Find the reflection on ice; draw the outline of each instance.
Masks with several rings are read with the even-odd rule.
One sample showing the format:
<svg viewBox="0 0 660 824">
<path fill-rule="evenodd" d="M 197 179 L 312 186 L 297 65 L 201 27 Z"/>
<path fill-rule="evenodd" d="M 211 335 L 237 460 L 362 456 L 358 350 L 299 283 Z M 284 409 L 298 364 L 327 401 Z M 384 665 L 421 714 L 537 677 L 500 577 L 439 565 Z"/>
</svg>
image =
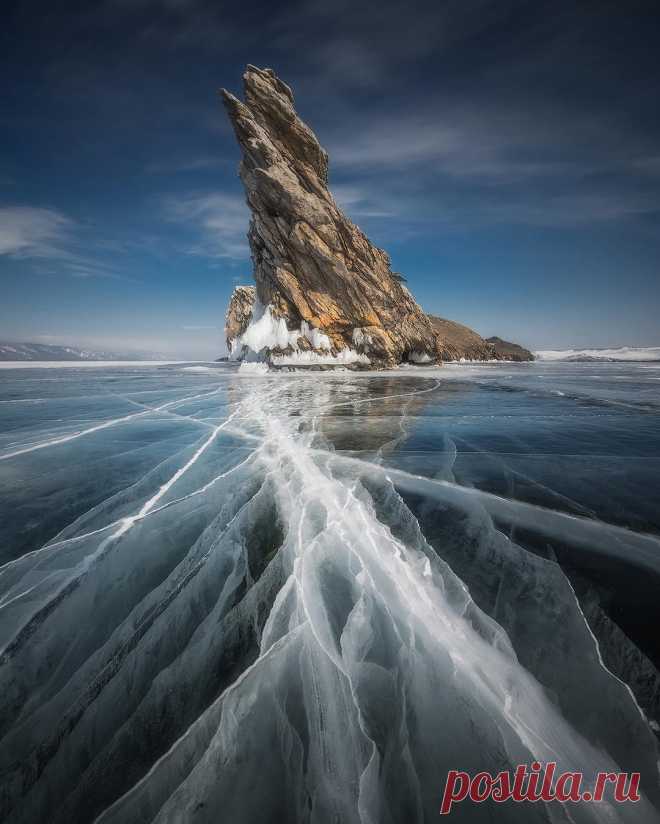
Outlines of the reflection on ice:
<svg viewBox="0 0 660 824">
<path fill-rule="evenodd" d="M 658 745 L 648 722 L 654 695 L 631 692 L 626 662 L 642 653 L 617 629 L 622 672 L 609 672 L 590 624 L 606 626 L 595 590 L 577 591 L 593 555 L 658 575 L 659 539 L 596 519 L 590 503 L 551 498 L 557 510 L 455 482 L 465 451 L 462 441 L 486 436 L 474 423 L 480 388 L 449 389 L 438 374 L 374 378 L 355 376 L 241 376 L 219 370 L 216 385 L 190 392 L 191 381 L 211 380 L 208 374 L 188 374 L 174 397 L 153 402 L 153 384 L 146 380 L 120 394 L 141 409 L 40 438 L 38 421 L 2 453 L 6 483 L 19 476 L 46 502 L 49 472 L 78 484 L 78 463 L 116 461 L 122 480 L 72 503 L 68 523 L 47 509 L 35 534 L 48 536 L 41 544 L 24 534 L 0 569 L 0 811 L 15 822 L 279 821 L 405 822 L 436 820 L 447 770 L 498 771 L 533 761 L 557 761 L 561 770 L 641 771 L 644 800 L 634 805 L 506 805 L 494 812 L 508 822 L 658 821 Z M 492 807 L 457 805 L 451 814 L 459 821 L 492 821 Z M 178 438 L 153 437 L 160 426 L 168 434 L 176 422 Z M 658 675 L 645 657 L 646 684 Z M 15 498 L 23 515 L 31 504 Z"/>
</svg>

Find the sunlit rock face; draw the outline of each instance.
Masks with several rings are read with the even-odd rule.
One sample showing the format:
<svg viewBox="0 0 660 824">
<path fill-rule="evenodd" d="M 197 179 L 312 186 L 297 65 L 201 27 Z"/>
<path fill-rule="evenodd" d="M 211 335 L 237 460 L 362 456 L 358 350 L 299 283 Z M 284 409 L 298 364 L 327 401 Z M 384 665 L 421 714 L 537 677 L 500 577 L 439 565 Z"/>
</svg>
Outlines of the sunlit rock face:
<svg viewBox="0 0 660 824">
<path fill-rule="evenodd" d="M 255 286 L 237 286 L 232 294 L 226 316 L 225 329 L 227 348 L 232 358 L 240 360 L 262 354 L 271 366 L 288 365 L 300 368 L 315 365 L 366 368 L 372 364 L 367 353 L 372 349 L 373 339 L 372 331 L 356 327 L 352 330 L 351 347 L 337 351 L 329 337 L 303 321 L 300 329 L 290 329 L 284 317 L 277 317 L 272 307 L 262 307 L 257 300 Z M 534 359 L 532 353 L 517 344 L 509 343 L 498 338 L 484 339 L 476 332 L 463 324 L 428 314 L 436 337 L 436 352 L 431 354 L 425 351 L 409 351 L 406 358 L 410 364 L 427 365 L 436 362 L 436 357 L 443 361 L 530 361 Z"/>
<path fill-rule="evenodd" d="M 231 353 L 235 341 L 245 333 L 252 319 L 254 302 L 256 297 L 256 291 L 254 286 L 237 286 L 232 294 L 225 317 L 225 334 L 227 349 Z"/>
<path fill-rule="evenodd" d="M 329 338 L 333 354 L 348 349 L 366 355 L 373 366 L 393 365 L 407 359 L 408 352 L 424 353 L 436 361 L 436 337 L 430 321 L 391 267 L 387 253 L 377 247 L 340 211 L 328 189 L 328 156 L 311 130 L 296 114 L 291 89 L 270 70 L 248 66 L 244 76 L 244 103 L 224 89 L 221 93 L 243 154 L 239 172 L 252 214 L 249 233 L 258 303 L 269 308 L 275 318 L 283 318 L 290 330 L 301 329 L 304 322 Z M 361 329 L 363 340 L 356 351 L 353 330 Z"/>
<path fill-rule="evenodd" d="M 291 89 L 270 70 L 248 66 L 244 76 L 244 103 L 223 88 L 223 99 L 243 154 L 239 172 L 252 214 L 248 236 L 253 257 L 256 288 L 239 286 L 231 297 L 226 323 L 227 346 L 232 357 L 245 358 L 256 356 L 273 363 L 273 358 L 292 358 L 300 365 L 326 362 L 330 359 L 362 368 L 392 366 L 405 361 L 422 365 L 445 360 L 533 359 L 528 351 L 499 340 L 487 341 L 463 325 L 425 314 L 411 294 L 399 273 L 392 272 L 387 253 L 373 245 L 360 229 L 341 212 L 328 189 L 328 156 L 311 130 L 296 113 Z M 248 330 L 250 321 L 262 324 L 254 335 Z M 258 352 L 252 348 L 257 342 L 263 346 Z M 269 325 L 270 339 L 263 334 Z"/>
</svg>

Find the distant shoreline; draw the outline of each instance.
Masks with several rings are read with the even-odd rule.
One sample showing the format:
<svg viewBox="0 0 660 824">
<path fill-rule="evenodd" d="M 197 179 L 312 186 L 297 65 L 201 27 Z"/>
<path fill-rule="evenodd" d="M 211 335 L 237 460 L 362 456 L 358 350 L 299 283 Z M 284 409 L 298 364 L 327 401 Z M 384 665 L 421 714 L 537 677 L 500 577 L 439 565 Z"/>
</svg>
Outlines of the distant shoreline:
<svg viewBox="0 0 660 824">
<path fill-rule="evenodd" d="M 131 366 L 157 366 L 187 364 L 197 364 L 212 363 L 212 361 L 178 360 L 152 361 L 141 360 L 135 361 L 110 361 L 104 360 L 94 361 L 88 360 L 72 361 L 29 361 L 0 361 L 0 369 L 41 368 L 77 368 Z"/>
</svg>

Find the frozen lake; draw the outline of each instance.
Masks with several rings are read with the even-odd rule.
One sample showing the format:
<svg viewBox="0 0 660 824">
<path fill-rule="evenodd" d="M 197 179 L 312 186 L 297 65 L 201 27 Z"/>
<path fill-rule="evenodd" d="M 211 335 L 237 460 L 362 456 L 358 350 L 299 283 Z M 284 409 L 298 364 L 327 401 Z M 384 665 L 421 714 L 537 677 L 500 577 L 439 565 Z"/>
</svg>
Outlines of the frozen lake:
<svg viewBox="0 0 660 824">
<path fill-rule="evenodd" d="M 280 821 L 435 821 L 448 769 L 499 771 L 523 762 L 555 760 L 565 769 L 640 771 L 646 799 L 636 805 L 506 806 L 495 811 L 505 821 L 657 821 L 660 696 L 660 363 L 536 363 L 407 368 L 385 373 L 240 373 L 231 365 L 144 364 L 0 369 L 0 817 L 15 822 Z M 490 821 L 491 803 L 455 807 L 456 821 Z"/>
</svg>

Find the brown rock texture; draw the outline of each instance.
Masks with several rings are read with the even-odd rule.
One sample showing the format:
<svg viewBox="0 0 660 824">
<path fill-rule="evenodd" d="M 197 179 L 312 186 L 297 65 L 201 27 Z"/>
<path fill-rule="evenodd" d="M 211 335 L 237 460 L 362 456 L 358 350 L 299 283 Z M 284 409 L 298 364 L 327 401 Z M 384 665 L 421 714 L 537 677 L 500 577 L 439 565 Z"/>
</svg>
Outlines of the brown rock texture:
<svg viewBox="0 0 660 824">
<path fill-rule="evenodd" d="M 498 357 L 503 360 L 508 360 L 521 362 L 534 360 L 534 355 L 528 350 L 517 344 L 506 341 L 496 336 L 486 339 L 487 343 L 493 347 Z"/>
<path fill-rule="evenodd" d="M 256 294 L 256 290 L 254 286 L 237 286 L 232 294 L 225 318 L 225 334 L 228 351 L 231 352 L 232 342 L 244 333 L 248 326 L 252 318 L 253 306 L 255 302 Z"/>
<path fill-rule="evenodd" d="M 446 361 L 455 361 L 461 359 L 483 361 L 489 360 L 528 361 L 534 360 L 533 354 L 528 350 L 517 344 L 505 341 L 498 337 L 482 338 L 477 332 L 462 324 L 432 315 L 428 315 L 437 334 L 437 345 L 439 357 Z"/>
<path fill-rule="evenodd" d="M 239 169 L 252 215 L 248 236 L 253 259 L 257 298 L 263 306 L 272 306 L 273 317 L 284 318 L 289 330 L 299 329 L 303 321 L 329 336 L 334 352 L 347 347 L 366 353 L 374 366 L 390 366 L 405 360 L 411 352 L 424 353 L 436 360 L 436 336 L 430 320 L 392 270 L 387 253 L 377 247 L 340 211 L 328 189 L 328 156 L 311 130 L 296 114 L 291 89 L 270 70 L 248 66 L 244 76 L 244 103 L 223 88 L 221 93 L 243 155 Z"/>
<path fill-rule="evenodd" d="M 473 330 L 466 326 L 456 322 L 435 316 L 428 315 L 437 334 L 437 343 L 439 355 L 443 361 L 455 361 L 463 358 L 469 360 L 488 360 L 499 359 L 494 347 Z"/>
</svg>

